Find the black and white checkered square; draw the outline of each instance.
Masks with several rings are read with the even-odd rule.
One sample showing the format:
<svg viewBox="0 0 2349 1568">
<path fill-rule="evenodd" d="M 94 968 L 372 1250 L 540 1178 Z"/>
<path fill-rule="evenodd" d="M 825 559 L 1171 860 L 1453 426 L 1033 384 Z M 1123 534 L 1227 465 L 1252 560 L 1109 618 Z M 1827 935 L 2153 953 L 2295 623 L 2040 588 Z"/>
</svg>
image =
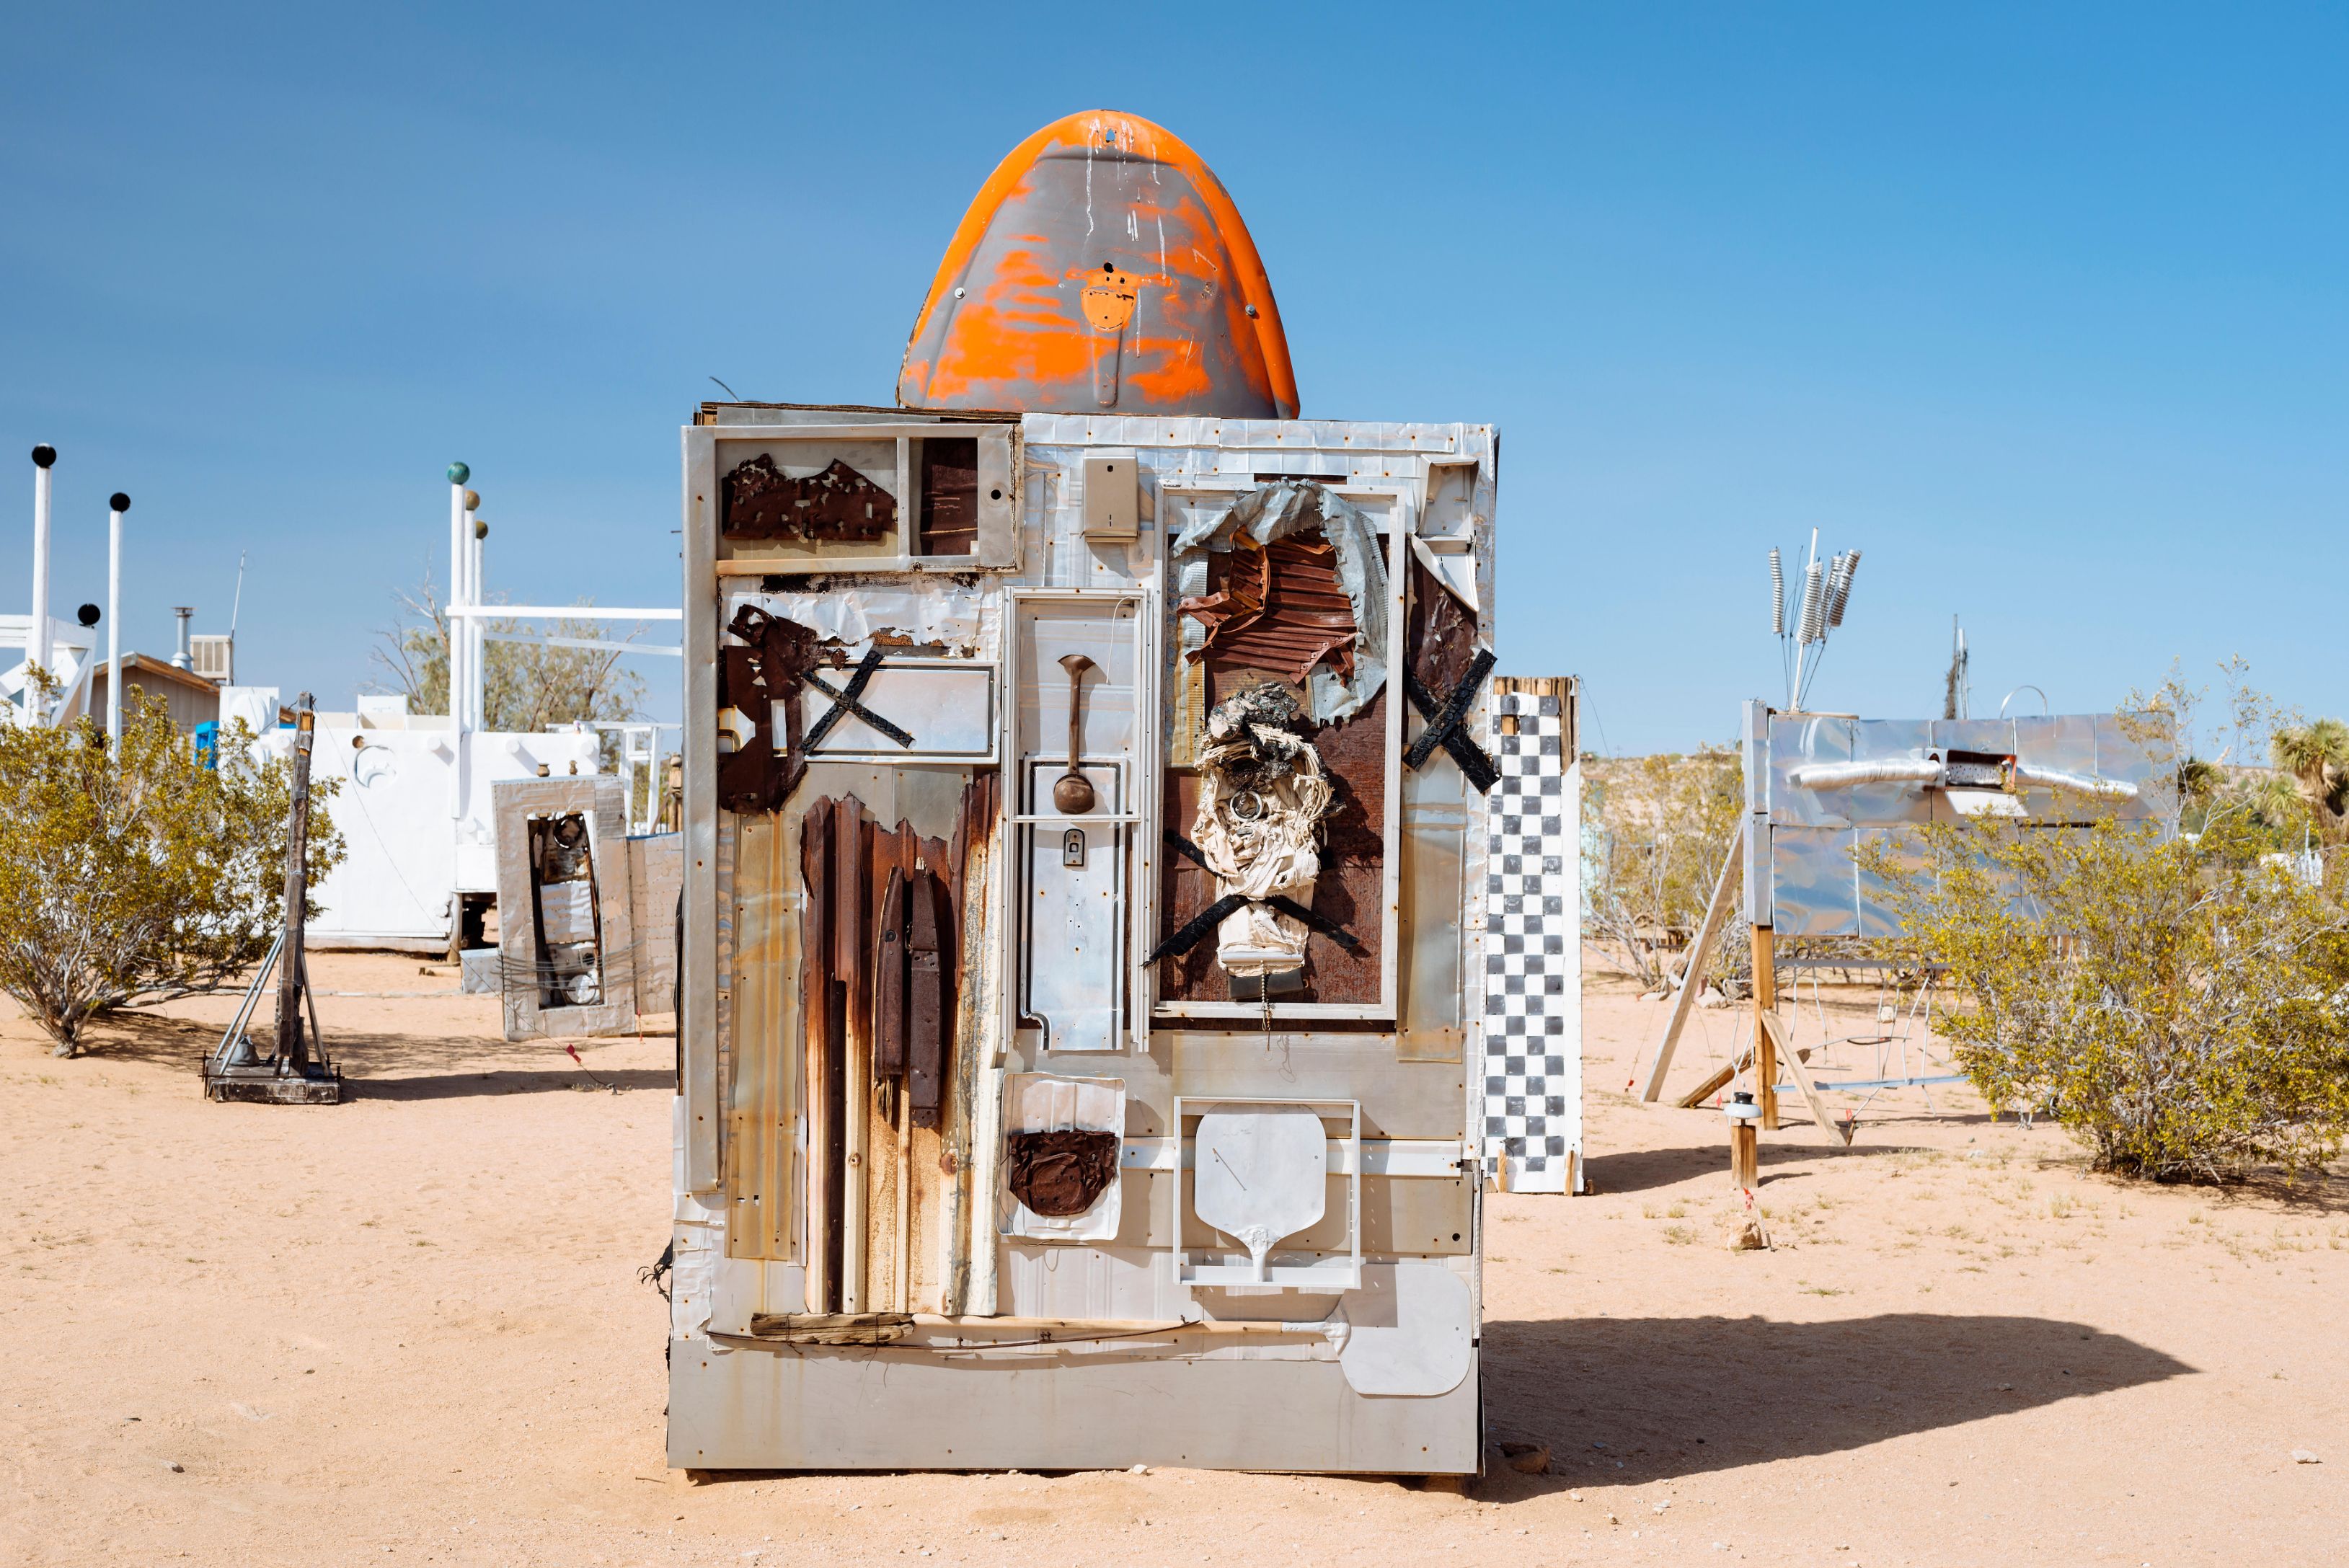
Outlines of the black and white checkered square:
<svg viewBox="0 0 2349 1568">
<path fill-rule="evenodd" d="M 1507 1191 L 1564 1191 L 1580 1146 L 1578 804 L 1568 787 L 1560 696 L 1497 692 L 1492 699 L 1489 742 L 1500 779 L 1490 795 L 1485 1048 L 1486 1166 Z"/>
</svg>

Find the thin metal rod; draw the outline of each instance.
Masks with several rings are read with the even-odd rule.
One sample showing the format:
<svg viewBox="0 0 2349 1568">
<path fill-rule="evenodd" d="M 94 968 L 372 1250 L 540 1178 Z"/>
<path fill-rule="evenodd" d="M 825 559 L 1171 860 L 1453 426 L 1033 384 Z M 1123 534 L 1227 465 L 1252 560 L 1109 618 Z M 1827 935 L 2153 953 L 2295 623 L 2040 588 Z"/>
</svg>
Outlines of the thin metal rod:
<svg viewBox="0 0 2349 1568">
<path fill-rule="evenodd" d="M 36 449 L 36 462 L 33 569 L 31 611 L 32 620 L 26 642 L 26 660 L 48 672 L 53 654 L 50 636 L 49 601 L 52 483 L 50 465 L 40 460 L 38 453 L 49 449 Z M 29 718 L 38 712 L 38 696 L 29 681 L 24 692 L 24 710 Z"/>
<path fill-rule="evenodd" d="M 449 806 L 448 812 L 452 820 L 462 817 L 465 785 L 465 741 L 459 694 L 461 690 L 464 644 L 461 620 L 465 516 L 464 484 L 452 479 L 450 489 L 450 578 L 446 612 L 450 618 L 447 656 L 447 698 L 452 748 Z"/>
<path fill-rule="evenodd" d="M 492 604 L 450 605 L 450 614 L 459 617 L 511 618 L 563 618 L 619 620 L 683 620 L 681 608 L 613 608 L 591 605 L 562 606 Z"/>
<path fill-rule="evenodd" d="M 482 629 L 478 634 L 482 640 L 556 647 L 682 657 L 683 650 L 680 646 L 636 644 L 597 639 L 539 636 Z"/>
<path fill-rule="evenodd" d="M 118 509 L 109 509 L 107 624 L 108 672 L 107 729 L 110 752 L 119 753 L 121 730 L 121 707 L 122 678 L 119 650 L 120 639 L 119 604 L 121 545 L 123 513 Z"/>
</svg>

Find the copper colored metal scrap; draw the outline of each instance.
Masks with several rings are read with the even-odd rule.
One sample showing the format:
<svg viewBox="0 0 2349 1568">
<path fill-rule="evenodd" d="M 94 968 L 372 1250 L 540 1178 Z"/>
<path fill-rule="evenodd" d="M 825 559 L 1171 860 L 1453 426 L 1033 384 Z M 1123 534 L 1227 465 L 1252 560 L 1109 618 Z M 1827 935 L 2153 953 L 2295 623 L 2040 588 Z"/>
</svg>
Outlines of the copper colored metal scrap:
<svg viewBox="0 0 2349 1568">
<path fill-rule="evenodd" d="M 1318 534 L 1295 534 L 1260 548 L 1244 536 L 1235 540 L 1221 591 L 1184 600 L 1178 608 L 1206 626 L 1206 644 L 1190 655 L 1195 663 L 1212 655 L 1282 672 L 1300 684 L 1316 664 L 1327 661 L 1341 677 L 1351 677 L 1358 630 L 1350 603 L 1336 574 L 1334 548 Z"/>
<path fill-rule="evenodd" d="M 908 889 L 907 979 L 907 1095 L 915 1125 L 935 1129 L 940 1122 L 952 1016 L 948 988 L 954 945 L 953 911 L 939 876 L 918 871 Z"/>
<path fill-rule="evenodd" d="M 817 474 L 798 479 L 784 475 L 768 454 L 761 454 L 738 466 L 724 479 L 721 531 L 729 540 L 870 542 L 884 539 L 895 525 L 897 505 L 888 491 L 836 459 Z"/>
<path fill-rule="evenodd" d="M 1031 1212 L 1044 1217 L 1069 1217 L 1089 1211 L 1117 1175 L 1120 1136 L 1107 1131 L 1064 1130 L 1011 1133 L 1007 1140 L 1008 1179 L 1012 1194 Z"/>
<path fill-rule="evenodd" d="M 750 645 L 720 648 L 718 707 L 735 709 L 751 726 L 748 743 L 719 755 L 717 774 L 719 805 L 738 815 L 774 811 L 789 798 L 805 773 L 799 696 L 802 685 L 816 665 L 818 651 L 814 634 L 807 628 L 745 604 L 736 614 L 727 630 Z M 779 747 L 773 728 L 779 704 L 785 730 Z"/>
<path fill-rule="evenodd" d="M 876 1023 L 872 1071 L 876 1079 L 892 1079 L 905 1071 L 905 905 L 906 880 L 903 872 L 892 867 L 883 898 L 877 940 Z"/>
</svg>

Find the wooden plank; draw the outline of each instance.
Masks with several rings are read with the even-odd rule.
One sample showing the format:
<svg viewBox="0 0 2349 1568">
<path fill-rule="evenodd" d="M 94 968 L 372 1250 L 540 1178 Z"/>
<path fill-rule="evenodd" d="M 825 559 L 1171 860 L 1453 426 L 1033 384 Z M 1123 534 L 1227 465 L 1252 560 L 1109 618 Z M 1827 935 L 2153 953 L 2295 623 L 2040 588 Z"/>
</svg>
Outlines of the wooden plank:
<svg viewBox="0 0 2349 1568">
<path fill-rule="evenodd" d="M 1752 1064 L 1753 1051 L 1748 1047 L 1727 1064 L 1719 1068 L 1698 1086 L 1675 1101 L 1676 1109 L 1696 1109 L 1706 1099 L 1724 1088 L 1737 1074 L 1745 1070 Z M 1794 1056 L 1798 1062 L 1806 1062 L 1813 1047 L 1804 1047 L 1795 1051 Z"/>
<path fill-rule="evenodd" d="M 1761 1021 L 1775 1020 L 1775 1009 L 1774 927 L 1758 924 L 1750 927 L 1753 972 L 1752 998 L 1757 1020 L 1754 1046 L 1757 1053 L 1756 1099 L 1762 1109 L 1761 1124 L 1764 1130 L 1777 1130 L 1780 1122 L 1776 1086 L 1779 1045 L 1775 1034 Z"/>
<path fill-rule="evenodd" d="M 1732 889 L 1735 883 L 1746 820 L 1742 815 L 1731 836 L 1702 924 L 1691 944 L 1690 954 L 1663 1037 L 1659 1043 L 1641 1099 L 1651 1104 L 1660 1098 L 1680 1037 L 1701 988 L 1703 970 L 1726 921 Z"/>
<path fill-rule="evenodd" d="M 1851 1141 L 1851 1132 L 1836 1123 L 1828 1112 L 1806 1068 L 1809 1047 L 1789 1053 L 1795 1061 L 1795 1080 L 1822 1132 L 1838 1147 L 1848 1147 Z M 1779 1050 L 1786 1050 L 1783 1024 L 1775 1012 L 1760 1015 L 1765 1033 Z"/>
</svg>

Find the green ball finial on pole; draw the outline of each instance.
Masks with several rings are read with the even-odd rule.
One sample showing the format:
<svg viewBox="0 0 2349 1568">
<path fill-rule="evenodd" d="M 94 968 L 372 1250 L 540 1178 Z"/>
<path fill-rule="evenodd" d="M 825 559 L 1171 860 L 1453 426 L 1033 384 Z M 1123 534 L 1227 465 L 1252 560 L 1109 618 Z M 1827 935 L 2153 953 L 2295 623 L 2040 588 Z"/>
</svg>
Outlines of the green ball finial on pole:
<svg viewBox="0 0 2349 1568">
<path fill-rule="evenodd" d="M 470 469 L 464 462 L 460 461 L 450 464 L 445 473 L 451 485 L 462 485 L 470 477 Z"/>
</svg>

